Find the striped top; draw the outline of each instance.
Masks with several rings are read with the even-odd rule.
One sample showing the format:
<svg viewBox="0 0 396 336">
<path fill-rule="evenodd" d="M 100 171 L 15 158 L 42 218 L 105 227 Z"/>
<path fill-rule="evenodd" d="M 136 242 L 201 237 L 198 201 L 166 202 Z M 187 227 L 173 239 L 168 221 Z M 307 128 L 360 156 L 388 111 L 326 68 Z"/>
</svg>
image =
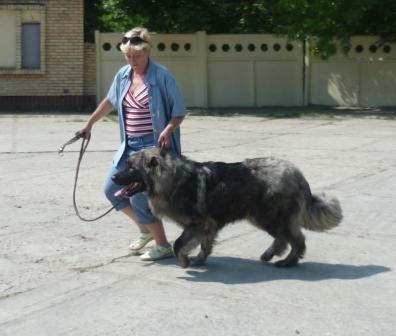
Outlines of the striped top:
<svg viewBox="0 0 396 336">
<path fill-rule="evenodd" d="M 148 90 L 146 85 L 142 85 L 133 92 L 129 89 L 123 100 L 122 104 L 124 112 L 125 128 L 127 137 L 139 137 L 153 132 L 153 128 L 150 110 L 149 109 L 149 103 Z"/>
</svg>

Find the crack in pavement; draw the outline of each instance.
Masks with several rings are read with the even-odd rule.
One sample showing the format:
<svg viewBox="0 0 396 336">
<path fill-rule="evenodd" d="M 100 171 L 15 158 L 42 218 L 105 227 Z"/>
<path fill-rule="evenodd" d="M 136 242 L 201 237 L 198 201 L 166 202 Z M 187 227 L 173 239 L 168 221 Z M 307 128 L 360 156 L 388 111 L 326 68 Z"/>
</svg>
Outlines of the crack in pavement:
<svg viewBox="0 0 396 336">
<path fill-rule="evenodd" d="M 118 257 L 113 258 L 108 262 L 100 263 L 95 265 L 91 265 L 80 267 L 75 267 L 71 268 L 71 270 L 76 271 L 80 273 L 82 273 L 99 268 L 103 267 L 116 262 L 119 260 L 127 258 L 131 256 L 134 256 L 135 254 L 136 253 L 132 252 Z"/>
</svg>

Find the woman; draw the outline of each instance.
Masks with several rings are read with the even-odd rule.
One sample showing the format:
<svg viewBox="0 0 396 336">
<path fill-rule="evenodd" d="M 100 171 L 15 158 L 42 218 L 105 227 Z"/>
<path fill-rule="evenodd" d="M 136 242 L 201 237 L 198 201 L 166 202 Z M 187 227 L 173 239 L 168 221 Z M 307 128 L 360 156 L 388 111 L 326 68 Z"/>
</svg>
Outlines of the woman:
<svg viewBox="0 0 396 336">
<path fill-rule="evenodd" d="M 121 145 L 114 157 L 113 163 L 105 182 L 105 193 L 110 202 L 138 225 L 141 235 L 137 240 L 131 243 L 129 248 L 137 255 L 149 241 L 154 240 L 156 245 L 141 256 L 141 260 L 157 260 L 173 256 L 171 245 L 167 240 L 164 230 L 162 221 L 153 216 L 149 208 L 147 196 L 142 193 L 137 194 L 128 199 L 122 199 L 113 195 L 120 188 L 112 182 L 111 176 L 126 167 L 127 158 L 140 150 L 158 145 L 162 147 L 169 148 L 180 155 L 180 131 L 179 126 L 183 120 L 185 113 L 185 108 L 180 91 L 172 75 L 162 66 L 154 62 L 150 57 L 150 37 L 146 28 L 136 27 L 125 34 L 120 47 L 128 64 L 120 69 L 116 75 L 107 96 L 97 107 L 81 131 L 86 138 L 90 134 L 93 124 L 113 110 L 117 109 L 119 122 Z"/>
</svg>

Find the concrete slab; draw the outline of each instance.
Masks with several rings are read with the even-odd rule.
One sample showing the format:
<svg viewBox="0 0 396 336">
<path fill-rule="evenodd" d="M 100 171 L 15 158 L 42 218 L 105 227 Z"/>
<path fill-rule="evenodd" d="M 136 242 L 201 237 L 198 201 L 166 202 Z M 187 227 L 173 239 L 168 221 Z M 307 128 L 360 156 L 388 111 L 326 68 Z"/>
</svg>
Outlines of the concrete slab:
<svg viewBox="0 0 396 336">
<path fill-rule="evenodd" d="M 182 126 L 184 154 L 196 160 L 222 160 L 230 162 L 252 157 L 275 155 L 296 163 L 305 174 L 314 191 L 325 191 L 339 197 L 346 217 L 339 227 L 327 233 L 306 232 L 308 253 L 298 268 L 280 269 L 258 262 L 259 256 L 271 241 L 270 237 L 241 221 L 223 229 L 207 267 L 182 269 L 172 259 L 150 264 L 128 254 L 127 245 L 137 234 L 137 229 L 115 211 L 96 223 L 83 223 L 75 216 L 71 202 L 72 187 L 79 143 L 69 146 L 61 159 L 56 150 L 79 129 L 87 117 L 83 115 L 0 115 L 0 205 L 0 335 L 287 335 L 395 335 L 396 298 L 396 236 L 394 229 L 396 222 L 396 120 L 364 117 L 333 117 L 273 118 L 261 116 L 188 116 Z M 91 143 L 80 173 L 78 201 L 85 216 L 94 216 L 108 208 L 102 189 L 102 183 L 118 143 L 118 126 L 111 117 L 95 125 Z M 170 239 L 176 239 L 181 230 L 168 221 L 165 227 Z"/>
</svg>

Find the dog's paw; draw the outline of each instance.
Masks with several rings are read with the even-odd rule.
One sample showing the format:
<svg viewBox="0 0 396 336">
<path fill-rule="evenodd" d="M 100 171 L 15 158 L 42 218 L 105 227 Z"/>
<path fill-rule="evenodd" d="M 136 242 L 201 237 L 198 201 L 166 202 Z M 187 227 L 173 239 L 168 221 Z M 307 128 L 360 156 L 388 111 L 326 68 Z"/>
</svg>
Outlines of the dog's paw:
<svg viewBox="0 0 396 336">
<path fill-rule="evenodd" d="M 184 255 L 179 255 L 178 258 L 180 265 L 182 268 L 186 268 L 190 265 L 190 261 L 188 257 Z"/>
<path fill-rule="evenodd" d="M 273 258 L 274 254 L 272 253 L 270 253 L 266 251 L 267 252 L 265 252 L 261 255 L 260 260 L 264 262 L 268 262 Z"/>
</svg>

